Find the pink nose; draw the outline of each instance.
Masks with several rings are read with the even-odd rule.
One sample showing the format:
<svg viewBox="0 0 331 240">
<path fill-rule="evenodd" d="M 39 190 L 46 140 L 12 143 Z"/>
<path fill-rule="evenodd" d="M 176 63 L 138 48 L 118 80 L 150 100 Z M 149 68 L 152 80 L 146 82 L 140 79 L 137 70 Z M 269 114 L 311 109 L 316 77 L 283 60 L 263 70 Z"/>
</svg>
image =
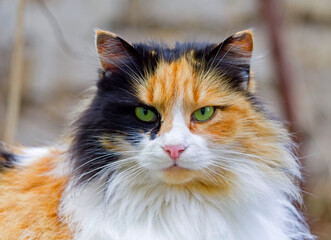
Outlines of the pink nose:
<svg viewBox="0 0 331 240">
<path fill-rule="evenodd" d="M 186 148 L 184 145 L 167 145 L 163 147 L 163 148 L 170 156 L 173 160 L 176 160 L 180 155 Z"/>
</svg>

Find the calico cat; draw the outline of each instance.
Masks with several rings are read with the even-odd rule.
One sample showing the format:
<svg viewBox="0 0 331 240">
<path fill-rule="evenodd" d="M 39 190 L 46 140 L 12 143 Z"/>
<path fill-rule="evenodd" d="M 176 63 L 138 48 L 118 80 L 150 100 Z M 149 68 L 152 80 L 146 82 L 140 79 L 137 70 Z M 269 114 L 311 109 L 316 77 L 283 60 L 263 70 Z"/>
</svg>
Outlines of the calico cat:
<svg viewBox="0 0 331 240">
<path fill-rule="evenodd" d="M 292 142 L 286 129 L 265 110 L 254 95 L 254 81 L 250 64 L 253 47 L 253 37 L 251 31 L 243 31 L 235 34 L 219 44 L 203 43 L 178 43 L 172 47 L 158 43 L 130 44 L 113 33 L 98 30 L 96 34 L 96 45 L 102 68 L 96 91 L 90 102 L 72 126 L 69 136 L 63 143 L 52 147 L 30 148 L 12 148 L 12 153 L 2 151 L 0 181 L 0 240 L 22 239 L 131 240 L 291 240 L 314 239 L 307 228 L 304 219 L 292 203 L 302 201 L 298 184 L 300 178 L 299 165 L 292 148 Z"/>
</svg>

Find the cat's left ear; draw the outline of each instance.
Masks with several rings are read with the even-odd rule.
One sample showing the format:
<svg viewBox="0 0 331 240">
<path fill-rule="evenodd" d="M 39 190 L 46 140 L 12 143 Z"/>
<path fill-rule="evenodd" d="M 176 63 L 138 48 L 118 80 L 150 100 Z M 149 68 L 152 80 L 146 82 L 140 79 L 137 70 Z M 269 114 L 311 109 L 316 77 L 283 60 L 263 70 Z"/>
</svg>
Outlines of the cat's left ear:
<svg viewBox="0 0 331 240">
<path fill-rule="evenodd" d="M 250 66 L 250 61 L 252 56 L 253 46 L 253 35 L 250 30 L 246 30 L 237 33 L 228 38 L 221 43 L 215 46 L 209 54 L 207 59 L 211 67 L 220 68 L 224 71 L 226 75 L 237 88 L 254 92 L 254 82 L 251 71 Z"/>
<path fill-rule="evenodd" d="M 102 30 L 96 30 L 96 45 L 101 65 L 104 70 L 116 71 L 117 70 L 122 70 L 124 66 L 126 66 L 131 63 L 132 63 L 133 59 L 137 56 L 137 52 L 133 46 L 115 34 L 114 33 Z"/>
</svg>

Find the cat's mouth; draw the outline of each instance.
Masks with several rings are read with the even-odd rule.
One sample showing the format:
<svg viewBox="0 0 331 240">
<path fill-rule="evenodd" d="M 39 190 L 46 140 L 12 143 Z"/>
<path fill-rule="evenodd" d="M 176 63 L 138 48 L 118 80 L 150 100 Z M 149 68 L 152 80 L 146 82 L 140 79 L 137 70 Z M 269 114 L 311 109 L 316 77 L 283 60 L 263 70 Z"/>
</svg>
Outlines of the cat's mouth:
<svg viewBox="0 0 331 240">
<path fill-rule="evenodd" d="M 182 167 L 177 164 L 173 164 L 173 165 L 165 169 L 164 169 L 162 178 L 164 182 L 171 184 L 182 184 L 191 181 L 193 177 L 193 170 L 185 168 Z"/>
<path fill-rule="evenodd" d="M 186 170 L 190 170 L 188 169 L 178 165 L 179 164 L 175 163 L 173 165 L 165 169 L 165 171 L 175 171 Z"/>
</svg>

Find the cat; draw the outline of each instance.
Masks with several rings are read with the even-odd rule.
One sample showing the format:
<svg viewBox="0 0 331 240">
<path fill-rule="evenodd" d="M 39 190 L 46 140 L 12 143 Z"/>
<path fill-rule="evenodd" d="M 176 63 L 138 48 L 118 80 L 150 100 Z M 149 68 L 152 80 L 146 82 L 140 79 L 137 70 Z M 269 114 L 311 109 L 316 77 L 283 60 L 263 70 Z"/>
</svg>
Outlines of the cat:
<svg viewBox="0 0 331 240">
<path fill-rule="evenodd" d="M 255 84 L 250 64 L 253 48 L 253 36 L 250 30 L 238 32 L 219 44 L 207 43 L 177 43 L 172 47 L 159 43 L 143 43 L 131 44 L 111 32 L 96 30 L 96 46 L 101 66 L 95 93 L 89 103 L 74 122 L 66 138 L 62 143 L 50 147 L 20 148 L 11 147 L 3 148 L 1 156 L 0 191 L 0 236 L 1 240 L 24 239 L 127 240 L 294 240 L 313 239 L 303 217 L 293 204 L 302 202 L 298 184 L 301 178 L 298 161 L 293 151 L 293 144 L 286 129 L 261 104 L 255 94 Z"/>
</svg>

